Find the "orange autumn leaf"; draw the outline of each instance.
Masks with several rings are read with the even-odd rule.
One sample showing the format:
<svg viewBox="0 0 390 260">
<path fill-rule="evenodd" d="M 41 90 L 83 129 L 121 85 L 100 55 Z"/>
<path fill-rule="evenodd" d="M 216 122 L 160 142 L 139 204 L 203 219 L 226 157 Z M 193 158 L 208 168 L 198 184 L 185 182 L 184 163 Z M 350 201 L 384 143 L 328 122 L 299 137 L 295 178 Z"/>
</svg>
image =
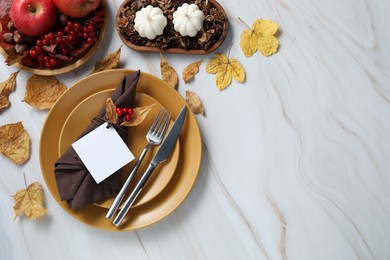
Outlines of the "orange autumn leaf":
<svg viewBox="0 0 390 260">
<path fill-rule="evenodd" d="M 57 100 L 67 89 L 66 85 L 58 81 L 56 77 L 52 76 L 47 76 L 33 75 L 28 79 L 26 87 L 25 95 L 23 101 L 32 106 L 39 109 L 50 109 L 54 104 Z"/>
<path fill-rule="evenodd" d="M 182 73 L 182 76 L 185 83 L 189 81 L 191 79 L 199 72 L 199 68 L 202 62 L 202 60 L 200 60 L 192 63 L 185 67 Z"/>
<path fill-rule="evenodd" d="M 19 71 L 12 73 L 8 78 L 8 79 L 3 82 L 0 83 L 0 109 L 2 109 L 8 107 L 10 103 L 9 98 L 9 94 L 15 89 L 16 83 L 16 78 L 19 72 Z"/>
<path fill-rule="evenodd" d="M 162 55 L 160 52 L 160 66 L 162 78 L 168 85 L 175 89 L 176 89 L 178 82 L 178 76 L 175 70 L 167 61 Z"/>
<path fill-rule="evenodd" d="M 30 138 L 28 134 L 23 127 L 22 122 L 10 124 L 0 126 L 0 153 L 3 154 L 10 159 L 15 163 L 19 165 L 25 163 L 29 157 L 30 153 Z"/>
<path fill-rule="evenodd" d="M 142 123 L 154 105 L 155 104 L 153 104 L 148 106 L 138 107 L 134 108 L 134 112 L 131 120 L 127 121 L 126 120 L 121 123 L 121 126 L 128 126 L 128 127 L 132 126 L 136 126 Z"/>
<path fill-rule="evenodd" d="M 34 219 L 38 218 L 38 222 L 43 215 L 47 214 L 47 210 L 43 205 L 44 198 L 42 185 L 38 182 L 34 182 L 25 189 L 20 190 L 16 192 L 13 196 L 15 203 L 14 207 L 15 219 L 19 216 L 24 214 L 30 219 Z"/>
</svg>

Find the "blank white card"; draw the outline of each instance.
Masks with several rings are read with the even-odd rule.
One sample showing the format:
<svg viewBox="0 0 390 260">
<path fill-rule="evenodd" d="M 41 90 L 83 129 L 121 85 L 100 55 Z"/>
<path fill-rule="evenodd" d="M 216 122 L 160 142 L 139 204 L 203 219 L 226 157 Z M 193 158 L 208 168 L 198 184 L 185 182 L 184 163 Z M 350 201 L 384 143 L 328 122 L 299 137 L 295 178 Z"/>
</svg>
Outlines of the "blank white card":
<svg viewBox="0 0 390 260">
<path fill-rule="evenodd" d="M 107 123 L 106 122 L 72 144 L 73 147 L 84 164 L 96 182 L 99 183 L 128 163 L 134 159 L 134 156 L 125 143 L 114 128 L 114 127 L 107 128 Z"/>
</svg>

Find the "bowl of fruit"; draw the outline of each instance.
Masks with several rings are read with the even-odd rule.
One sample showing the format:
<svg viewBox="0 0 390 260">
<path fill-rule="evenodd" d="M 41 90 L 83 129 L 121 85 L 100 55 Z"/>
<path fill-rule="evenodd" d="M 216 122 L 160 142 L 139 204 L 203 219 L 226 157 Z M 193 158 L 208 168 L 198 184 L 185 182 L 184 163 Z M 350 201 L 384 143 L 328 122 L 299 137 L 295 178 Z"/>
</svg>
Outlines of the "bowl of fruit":
<svg viewBox="0 0 390 260">
<path fill-rule="evenodd" d="M 93 55 L 103 38 L 107 25 L 107 8 L 105 0 L 13 0 L 11 5 L 7 14 L 0 18 L 0 52 L 5 58 L 6 65 L 13 65 L 23 70 L 34 74 L 43 75 L 55 75 L 68 72 L 78 67 L 84 63 Z"/>
</svg>

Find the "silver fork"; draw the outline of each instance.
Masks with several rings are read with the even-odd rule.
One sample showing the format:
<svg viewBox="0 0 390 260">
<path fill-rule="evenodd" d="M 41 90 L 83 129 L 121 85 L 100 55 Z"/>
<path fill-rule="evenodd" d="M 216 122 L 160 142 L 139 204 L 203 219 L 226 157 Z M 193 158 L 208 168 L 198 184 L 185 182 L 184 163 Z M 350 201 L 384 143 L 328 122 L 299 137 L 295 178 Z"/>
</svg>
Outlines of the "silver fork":
<svg viewBox="0 0 390 260">
<path fill-rule="evenodd" d="M 136 162 L 133 169 L 124 184 L 120 191 L 116 197 L 105 218 L 111 219 L 115 213 L 119 206 L 128 188 L 130 183 L 138 169 L 144 158 L 146 154 L 152 145 L 159 145 L 162 141 L 168 127 L 171 117 L 171 113 L 166 109 L 162 108 L 158 113 L 146 136 L 148 143 L 142 152 L 140 156 Z"/>
</svg>

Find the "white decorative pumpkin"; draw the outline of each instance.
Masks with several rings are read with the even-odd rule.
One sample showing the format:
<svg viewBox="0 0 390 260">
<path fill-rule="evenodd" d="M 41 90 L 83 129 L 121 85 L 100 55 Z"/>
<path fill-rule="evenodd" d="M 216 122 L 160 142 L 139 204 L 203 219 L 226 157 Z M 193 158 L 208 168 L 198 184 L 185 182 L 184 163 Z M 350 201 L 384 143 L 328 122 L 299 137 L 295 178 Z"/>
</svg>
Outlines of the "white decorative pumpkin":
<svg viewBox="0 0 390 260">
<path fill-rule="evenodd" d="M 134 20 L 135 26 L 134 24 L 135 29 L 141 37 L 145 37 L 151 40 L 155 39 L 158 36 L 162 34 L 165 27 L 167 23 L 167 20 L 160 8 L 149 5 L 136 12 L 136 15 Z"/>
<path fill-rule="evenodd" d="M 205 18 L 204 14 L 199 8 L 196 4 L 189 4 L 185 3 L 177 9 L 173 14 L 173 19 L 174 29 L 182 35 L 180 36 L 187 36 L 194 37 L 203 26 L 203 22 Z"/>
</svg>

